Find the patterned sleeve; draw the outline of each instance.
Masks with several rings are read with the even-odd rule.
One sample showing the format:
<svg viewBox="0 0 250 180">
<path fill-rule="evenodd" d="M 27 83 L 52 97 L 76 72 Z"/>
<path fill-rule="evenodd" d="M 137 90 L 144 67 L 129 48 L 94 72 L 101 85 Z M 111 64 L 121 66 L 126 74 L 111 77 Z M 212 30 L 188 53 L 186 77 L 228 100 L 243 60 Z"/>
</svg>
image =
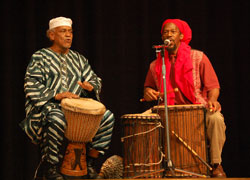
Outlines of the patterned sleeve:
<svg viewBox="0 0 250 180">
<path fill-rule="evenodd" d="M 98 100 L 100 100 L 99 95 L 101 91 L 102 83 L 102 82 L 101 78 L 98 77 L 92 69 L 89 63 L 88 64 L 88 60 L 84 57 L 85 56 L 79 55 L 80 57 L 80 61 L 82 69 L 82 79 L 83 81 L 87 81 L 94 87 L 94 91 L 96 96 Z"/>
<path fill-rule="evenodd" d="M 32 55 L 31 60 L 27 68 L 24 81 L 24 90 L 26 97 L 32 105 L 36 107 L 40 107 L 47 103 L 49 100 L 55 96 L 56 92 L 46 87 L 45 80 L 45 73 L 46 69 L 43 62 L 43 58 L 41 54 L 40 53 L 36 53 Z"/>
</svg>

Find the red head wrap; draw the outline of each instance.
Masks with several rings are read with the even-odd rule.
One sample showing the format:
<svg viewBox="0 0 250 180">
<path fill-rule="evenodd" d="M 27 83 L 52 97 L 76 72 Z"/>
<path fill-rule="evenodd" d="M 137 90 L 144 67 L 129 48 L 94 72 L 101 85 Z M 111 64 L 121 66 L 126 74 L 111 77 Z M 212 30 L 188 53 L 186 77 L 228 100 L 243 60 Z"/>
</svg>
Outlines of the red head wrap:
<svg viewBox="0 0 250 180">
<path fill-rule="evenodd" d="M 192 37 L 192 33 L 191 29 L 187 23 L 187 22 L 184 21 L 179 19 L 168 19 L 164 21 L 162 25 L 161 34 L 162 34 L 164 26 L 168 23 L 172 23 L 176 25 L 178 27 L 180 31 L 184 36 L 184 38 L 180 41 L 185 43 L 188 44 L 189 44 L 190 40 L 191 42 Z"/>
<path fill-rule="evenodd" d="M 192 33 L 191 29 L 188 24 L 184 21 L 179 19 L 166 19 L 162 25 L 161 34 L 163 31 L 164 26 L 168 23 L 173 23 L 178 27 L 180 31 L 184 36 L 178 48 L 177 57 L 175 64 L 175 80 L 177 85 L 179 89 L 192 103 L 196 103 L 196 98 L 194 92 L 194 85 L 192 71 L 193 68 L 191 59 L 190 55 L 190 51 L 191 47 L 188 45 L 192 38 Z M 163 86 L 161 86 L 162 82 L 162 58 L 160 53 L 159 52 L 156 62 L 155 71 L 157 76 L 158 82 L 158 87 L 162 87 L 158 90 L 163 93 Z M 169 61 L 168 53 L 169 52 L 165 51 L 165 56 L 166 74 L 167 86 L 167 90 L 169 90 L 173 89 L 173 88 L 170 82 L 169 84 L 170 78 L 170 71 L 171 65 Z M 168 104 L 174 104 L 175 93 L 169 93 L 167 97 L 168 99 Z"/>
</svg>

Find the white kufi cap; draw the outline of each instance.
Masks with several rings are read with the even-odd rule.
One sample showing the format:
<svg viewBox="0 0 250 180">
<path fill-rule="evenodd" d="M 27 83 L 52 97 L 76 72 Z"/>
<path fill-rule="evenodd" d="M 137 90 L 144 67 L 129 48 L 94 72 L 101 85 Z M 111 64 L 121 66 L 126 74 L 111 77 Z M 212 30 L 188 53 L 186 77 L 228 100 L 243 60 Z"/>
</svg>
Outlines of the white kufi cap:
<svg viewBox="0 0 250 180">
<path fill-rule="evenodd" d="M 54 18 L 49 21 L 49 29 L 51 29 L 55 28 L 59 26 L 70 26 L 71 28 L 72 24 L 72 20 L 70 18 L 60 17 L 56 17 L 58 18 Z"/>
</svg>

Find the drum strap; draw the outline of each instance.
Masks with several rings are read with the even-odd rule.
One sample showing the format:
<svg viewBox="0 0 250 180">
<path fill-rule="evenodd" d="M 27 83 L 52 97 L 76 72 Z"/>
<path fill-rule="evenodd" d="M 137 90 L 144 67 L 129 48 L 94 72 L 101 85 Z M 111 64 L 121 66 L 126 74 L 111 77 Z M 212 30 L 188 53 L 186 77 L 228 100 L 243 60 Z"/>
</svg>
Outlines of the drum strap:
<svg viewBox="0 0 250 180">
<path fill-rule="evenodd" d="M 157 126 L 156 126 L 151 129 L 147 131 L 142 132 L 131 135 L 126 136 L 121 138 L 121 142 L 124 142 L 124 138 L 125 139 L 132 137 L 141 135 L 146 134 L 153 131 L 154 130 L 158 128 L 164 128 L 161 123 L 160 121 L 158 124 L 157 122 Z"/>
</svg>

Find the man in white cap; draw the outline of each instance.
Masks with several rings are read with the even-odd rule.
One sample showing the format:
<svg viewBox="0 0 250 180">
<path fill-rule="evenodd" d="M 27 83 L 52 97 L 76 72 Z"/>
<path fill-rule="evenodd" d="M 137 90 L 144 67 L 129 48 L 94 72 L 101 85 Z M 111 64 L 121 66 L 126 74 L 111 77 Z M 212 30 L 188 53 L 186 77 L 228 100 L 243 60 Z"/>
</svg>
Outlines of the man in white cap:
<svg viewBox="0 0 250 180">
<path fill-rule="evenodd" d="M 19 124 L 22 128 L 35 144 L 39 144 L 41 151 L 41 162 L 45 168 L 43 175 L 47 180 L 62 180 L 65 178 L 60 174 L 59 167 L 63 156 L 62 151 L 64 144 L 64 134 L 67 124 L 64 114 L 61 109 L 60 102 L 63 98 L 72 98 L 87 97 L 99 100 L 99 95 L 101 88 L 101 80 L 94 72 L 91 68 L 86 58 L 77 52 L 70 49 L 73 37 L 72 28 L 72 20 L 64 17 L 57 17 L 49 21 L 49 29 L 46 34 L 53 44 L 48 48 L 44 48 L 37 51 L 32 56 L 25 75 L 25 80 L 24 89 L 26 96 L 26 101 L 25 105 L 26 119 Z M 88 147 L 88 178 L 97 178 L 97 174 L 92 166 L 93 159 L 97 158 L 99 154 L 103 155 L 109 147 L 111 139 L 114 122 L 114 116 L 111 111 L 106 110 L 97 133 Z"/>
</svg>

